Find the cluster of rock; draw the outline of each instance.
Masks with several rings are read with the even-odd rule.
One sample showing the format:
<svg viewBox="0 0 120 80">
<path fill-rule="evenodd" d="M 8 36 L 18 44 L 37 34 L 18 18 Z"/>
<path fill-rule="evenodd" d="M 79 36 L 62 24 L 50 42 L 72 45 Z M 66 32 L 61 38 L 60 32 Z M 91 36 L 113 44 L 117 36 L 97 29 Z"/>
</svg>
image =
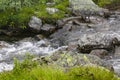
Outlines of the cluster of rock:
<svg viewBox="0 0 120 80">
<path fill-rule="evenodd" d="M 30 28 L 31 28 L 33 32 L 42 33 L 44 32 L 44 34 L 49 34 L 54 32 L 56 28 L 54 25 L 48 24 L 44 24 L 43 26 L 42 21 L 42 20 L 34 16 L 32 16 L 29 23 L 28 23 Z"/>
</svg>

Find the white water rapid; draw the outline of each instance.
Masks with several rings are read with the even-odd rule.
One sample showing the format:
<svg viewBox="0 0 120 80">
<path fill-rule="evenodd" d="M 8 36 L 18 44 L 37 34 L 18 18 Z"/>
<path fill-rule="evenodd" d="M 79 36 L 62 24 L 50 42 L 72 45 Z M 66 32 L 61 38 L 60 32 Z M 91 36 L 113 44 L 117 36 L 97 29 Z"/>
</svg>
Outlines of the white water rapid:
<svg viewBox="0 0 120 80">
<path fill-rule="evenodd" d="M 13 59 L 16 58 L 20 60 L 24 58 L 22 57 L 24 57 L 26 53 L 30 53 L 30 54 L 38 56 L 45 55 L 52 53 L 58 50 L 66 47 L 67 46 L 60 47 L 56 49 L 50 46 L 49 42 L 46 40 L 35 41 L 24 39 L 26 40 L 23 40 L 10 44 L 3 41 L 0 41 L 0 72 L 7 70 L 8 72 L 8 70 L 12 70 L 13 68 Z"/>
</svg>

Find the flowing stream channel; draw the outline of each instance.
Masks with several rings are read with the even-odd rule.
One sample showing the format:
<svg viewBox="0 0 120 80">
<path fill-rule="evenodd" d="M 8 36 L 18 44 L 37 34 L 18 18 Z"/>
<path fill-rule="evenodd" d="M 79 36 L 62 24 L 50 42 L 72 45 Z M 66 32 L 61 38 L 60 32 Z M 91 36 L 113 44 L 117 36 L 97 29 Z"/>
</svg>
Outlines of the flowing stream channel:
<svg viewBox="0 0 120 80">
<path fill-rule="evenodd" d="M 56 49 L 50 46 L 49 42 L 45 39 L 46 40 L 41 40 L 39 41 L 33 40 L 30 38 L 26 39 L 28 38 L 25 39 L 14 43 L 10 43 L 12 44 L 2 41 L 0 41 L 0 72 L 8 70 L 12 70 L 14 66 L 13 63 L 13 59 L 16 58 L 19 60 L 22 60 L 25 56 L 26 53 L 30 53 L 31 55 L 40 56 L 49 54 L 54 52 L 58 50 L 64 48 L 62 47 L 66 47 L 65 46 L 57 48 Z"/>
</svg>

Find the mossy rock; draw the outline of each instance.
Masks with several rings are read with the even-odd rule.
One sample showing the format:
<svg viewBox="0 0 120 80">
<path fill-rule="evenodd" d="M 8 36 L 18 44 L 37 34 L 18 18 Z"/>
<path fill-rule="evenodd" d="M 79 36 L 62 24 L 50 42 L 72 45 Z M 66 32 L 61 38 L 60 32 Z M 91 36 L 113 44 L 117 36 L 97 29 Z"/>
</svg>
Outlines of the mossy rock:
<svg viewBox="0 0 120 80">
<path fill-rule="evenodd" d="M 57 65 L 61 67 L 67 68 L 71 67 L 84 65 L 88 64 L 92 64 L 102 66 L 107 68 L 111 70 L 112 69 L 112 65 L 109 63 L 105 61 L 94 55 L 88 54 L 84 54 L 76 53 L 65 51 L 58 51 L 54 53 L 53 54 L 38 58 L 39 59 L 35 59 L 41 64 L 42 63 L 49 64 L 47 65 L 52 64 L 53 64 Z"/>
</svg>

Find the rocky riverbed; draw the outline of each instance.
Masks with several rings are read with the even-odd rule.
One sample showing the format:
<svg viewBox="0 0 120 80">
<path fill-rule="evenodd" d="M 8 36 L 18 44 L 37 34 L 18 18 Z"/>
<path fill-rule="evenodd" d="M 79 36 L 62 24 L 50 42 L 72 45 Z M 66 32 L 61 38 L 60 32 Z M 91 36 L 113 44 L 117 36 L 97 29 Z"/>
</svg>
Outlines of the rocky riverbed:
<svg viewBox="0 0 120 80">
<path fill-rule="evenodd" d="M 108 60 L 112 65 L 113 67 L 115 72 L 118 74 L 120 74 L 119 72 L 120 68 L 119 69 L 120 65 L 119 62 L 120 56 L 119 58 L 120 53 L 119 49 L 120 43 L 120 12 L 113 12 L 108 18 L 96 17 L 90 17 L 91 23 L 84 23 L 79 21 L 81 20 L 72 20 L 65 24 L 62 29 L 59 30 L 50 36 L 52 42 L 54 42 L 54 44 L 52 45 L 56 46 L 55 43 L 59 43 L 61 45 L 68 45 L 68 50 L 76 51 L 80 53 L 86 54 L 90 54 L 95 55 L 103 59 L 107 62 Z"/>
<path fill-rule="evenodd" d="M 57 26 L 49 24 L 45 24 L 41 29 L 42 30 L 42 34 L 49 34 L 49 36 L 47 38 L 41 37 L 41 34 L 34 37 L 35 38 L 31 37 L 27 38 L 17 41 L 10 42 L 0 41 L 0 71 L 8 70 L 12 70 L 13 68 L 13 59 L 16 58 L 20 60 L 24 59 L 26 53 L 29 53 L 36 56 L 35 60 L 36 60 L 42 56 L 48 55 L 49 53 L 49 58 L 48 62 L 61 63 L 57 65 L 59 65 L 65 67 L 70 67 L 76 65 L 83 65 L 89 63 L 95 64 L 106 67 L 107 68 L 113 71 L 117 74 L 120 75 L 120 12 L 114 12 L 107 18 L 106 18 L 95 16 L 91 16 L 90 18 L 91 22 L 89 23 L 81 21 L 83 20 L 75 19 L 67 21 L 63 26 L 64 21 L 57 21 Z M 43 58 L 47 61 L 45 58 L 47 57 L 45 57 Z M 58 25 L 63 25 L 61 26 Z M 65 57 L 64 55 L 65 53 Z"/>
</svg>

